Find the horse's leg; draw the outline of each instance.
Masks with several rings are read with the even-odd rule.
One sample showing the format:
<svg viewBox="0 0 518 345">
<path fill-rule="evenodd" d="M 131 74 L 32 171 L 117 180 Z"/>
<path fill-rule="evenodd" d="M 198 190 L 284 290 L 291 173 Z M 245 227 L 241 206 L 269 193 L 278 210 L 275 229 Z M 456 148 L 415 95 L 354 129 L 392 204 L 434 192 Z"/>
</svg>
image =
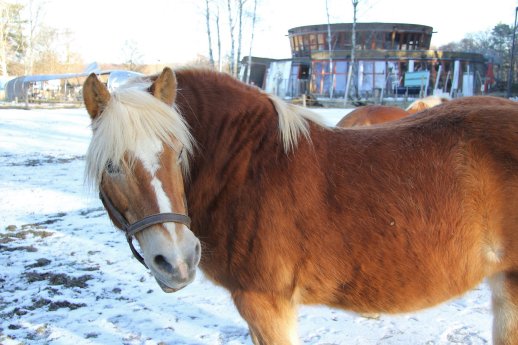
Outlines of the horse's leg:
<svg viewBox="0 0 518 345">
<path fill-rule="evenodd" d="M 254 331 L 251 327 L 249 327 L 249 331 L 252 342 L 255 345 L 259 345 L 260 343 L 259 339 L 256 335 Z"/>
<path fill-rule="evenodd" d="M 492 297 L 494 318 L 493 323 L 493 341 L 494 345 L 518 345 L 518 271 L 513 272 L 507 272 L 499 273 L 489 279 L 492 291 Z"/>
<path fill-rule="evenodd" d="M 257 345 L 291 345 L 298 344 L 297 325 L 296 326 L 297 318 L 296 305 L 291 301 L 282 297 L 250 291 L 236 291 L 231 294 L 235 304 L 241 315 L 247 322 L 249 326 L 252 340 Z"/>
</svg>

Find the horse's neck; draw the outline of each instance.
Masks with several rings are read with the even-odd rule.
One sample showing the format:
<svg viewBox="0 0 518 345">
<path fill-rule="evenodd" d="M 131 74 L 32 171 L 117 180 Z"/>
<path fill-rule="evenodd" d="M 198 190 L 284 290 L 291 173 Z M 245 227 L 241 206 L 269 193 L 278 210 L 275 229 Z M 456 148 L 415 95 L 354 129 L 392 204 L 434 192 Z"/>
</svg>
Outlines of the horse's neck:
<svg viewBox="0 0 518 345">
<path fill-rule="evenodd" d="M 244 184 L 254 166 L 258 166 L 284 154 L 278 131 L 278 120 L 273 105 L 266 96 L 252 89 L 245 87 L 226 77 L 220 77 L 210 74 L 205 78 L 195 78 L 191 75 L 178 74 L 179 94 L 177 98 L 177 104 L 188 123 L 196 143 L 197 147 L 191 161 L 191 175 L 186 184 L 186 190 L 192 212 L 204 212 L 210 203 L 227 191 L 239 188 Z"/>
</svg>

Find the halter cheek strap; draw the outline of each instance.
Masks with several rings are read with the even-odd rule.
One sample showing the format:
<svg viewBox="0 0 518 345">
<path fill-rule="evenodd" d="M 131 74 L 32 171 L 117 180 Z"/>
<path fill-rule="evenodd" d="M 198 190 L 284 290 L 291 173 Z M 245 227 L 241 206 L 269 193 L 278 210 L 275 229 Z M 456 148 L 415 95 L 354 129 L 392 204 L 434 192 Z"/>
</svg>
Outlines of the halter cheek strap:
<svg viewBox="0 0 518 345">
<path fill-rule="evenodd" d="M 134 223 L 130 224 L 122 214 L 115 207 L 111 201 L 100 187 L 99 197 L 110 215 L 118 222 L 124 232 L 131 251 L 135 258 L 143 265 L 148 268 L 143 258 L 134 247 L 133 242 L 133 238 L 135 234 L 149 227 L 158 224 L 170 222 L 183 224 L 190 228 L 191 219 L 187 215 L 175 213 L 161 213 L 149 215 Z"/>
</svg>

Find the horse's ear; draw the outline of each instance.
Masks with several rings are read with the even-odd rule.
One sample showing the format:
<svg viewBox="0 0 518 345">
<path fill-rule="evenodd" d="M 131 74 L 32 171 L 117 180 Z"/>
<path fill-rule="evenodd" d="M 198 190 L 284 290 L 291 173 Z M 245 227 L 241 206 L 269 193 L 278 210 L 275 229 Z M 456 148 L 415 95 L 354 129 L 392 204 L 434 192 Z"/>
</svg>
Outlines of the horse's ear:
<svg viewBox="0 0 518 345">
<path fill-rule="evenodd" d="M 83 88 L 83 97 L 86 108 L 92 120 L 99 116 L 106 106 L 110 99 L 110 95 L 108 90 L 106 86 L 100 81 L 94 73 L 91 73 L 84 83 Z"/>
<path fill-rule="evenodd" d="M 165 67 L 162 72 L 153 83 L 149 89 L 151 93 L 157 98 L 161 100 L 167 104 L 171 106 L 173 105 L 176 97 L 177 83 L 176 77 L 173 71 L 169 67 Z"/>
</svg>

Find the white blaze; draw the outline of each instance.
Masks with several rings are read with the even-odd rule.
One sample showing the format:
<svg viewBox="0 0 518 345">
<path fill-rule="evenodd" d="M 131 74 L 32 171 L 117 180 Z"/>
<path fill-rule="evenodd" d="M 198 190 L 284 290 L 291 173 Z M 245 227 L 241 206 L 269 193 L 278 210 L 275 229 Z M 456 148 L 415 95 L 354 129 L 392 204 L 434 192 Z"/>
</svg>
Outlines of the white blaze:
<svg viewBox="0 0 518 345">
<path fill-rule="evenodd" d="M 160 213 L 172 213 L 173 211 L 172 205 L 170 200 L 163 188 L 162 183 L 156 175 L 156 173 L 160 167 L 160 156 L 163 150 L 163 145 L 161 141 L 157 139 L 153 140 L 149 140 L 145 142 L 141 142 L 137 147 L 137 151 L 135 153 L 136 157 L 140 160 L 144 168 L 149 174 L 151 177 L 150 183 L 153 188 Z M 172 239 L 176 250 L 177 240 L 176 232 L 174 228 L 175 224 L 173 223 L 164 223 L 164 225 Z"/>
</svg>

